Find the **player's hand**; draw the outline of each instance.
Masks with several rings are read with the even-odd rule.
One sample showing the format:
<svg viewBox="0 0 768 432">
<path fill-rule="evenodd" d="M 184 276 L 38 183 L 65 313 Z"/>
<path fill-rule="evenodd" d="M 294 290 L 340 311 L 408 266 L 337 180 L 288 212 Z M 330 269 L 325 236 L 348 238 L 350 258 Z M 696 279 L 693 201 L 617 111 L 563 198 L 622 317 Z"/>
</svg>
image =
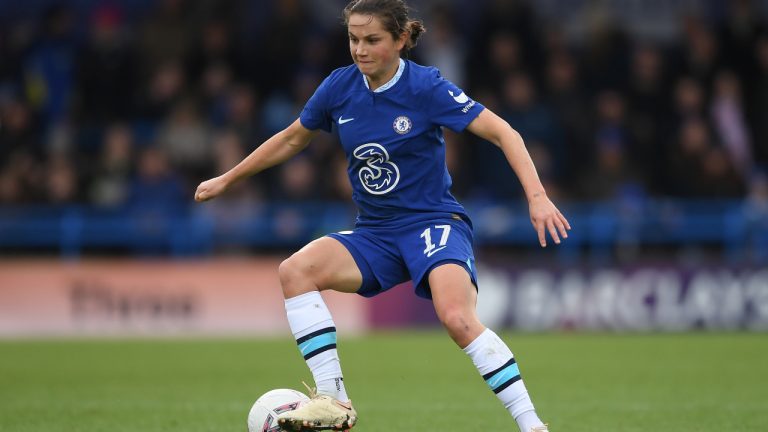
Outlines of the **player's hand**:
<svg viewBox="0 0 768 432">
<path fill-rule="evenodd" d="M 219 176 L 200 183 L 195 193 L 194 198 L 196 202 L 202 202 L 210 200 L 216 197 L 225 191 L 229 186 L 228 182 L 221 176 Z"/>
<path fill-rule="evenodd" d="M 531 221 L 538 235 L 539 242 L 542 247 L 546 247 L 546 233 L 548 232 L 556 244 L 560 244 L 562 236 L 563 240 L 568 237 L 567 231 L 571 229 L 569 222 L 544 193 L 533 198 L 529 203 L 529 209 Z"/>
</svg>

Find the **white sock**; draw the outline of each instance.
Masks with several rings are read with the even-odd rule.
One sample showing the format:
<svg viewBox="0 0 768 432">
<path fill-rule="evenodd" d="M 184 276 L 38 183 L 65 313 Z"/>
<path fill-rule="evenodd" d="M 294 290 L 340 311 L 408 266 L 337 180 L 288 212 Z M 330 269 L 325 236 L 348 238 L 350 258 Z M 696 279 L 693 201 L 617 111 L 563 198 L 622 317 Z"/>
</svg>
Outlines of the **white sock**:
<svg viewBox="0 0 768 432">
<path fill-rule="evenodd" d="M 336 329 L 330 313 L 322 297 L 318 291 L 313 291 L 285 300 L 285 306 L 290 327 L 305 360 L 313 375 L 317 388 L 318 393 L 331 396 L 338 400 L 345 402 L 349 400 L 345 388 L 339 359 L 336 347 Z"/>
<path fill-rule="evenodd" d="M 530 432 L 531 427 L 544 425 L 536 414 L 526 388 L 520 376 L 519 370 L 513 355 L 505 343 L 491 329 L 487 329 L 467 346 L 464 350 L 470 357 L 480 373 L 491 388 L 517 422 L 521 432 Z"/>
</svg>

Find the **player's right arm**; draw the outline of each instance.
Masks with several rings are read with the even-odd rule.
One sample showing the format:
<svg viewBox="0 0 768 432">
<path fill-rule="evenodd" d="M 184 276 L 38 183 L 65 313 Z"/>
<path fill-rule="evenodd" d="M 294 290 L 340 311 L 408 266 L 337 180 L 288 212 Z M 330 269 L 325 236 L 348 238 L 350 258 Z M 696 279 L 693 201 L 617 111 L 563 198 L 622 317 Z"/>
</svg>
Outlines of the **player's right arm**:
<svg viewBox="0 0 768 432">
<path fill-rule="evenodd" d="M 291 158 L 305 148 L 318 131 L 305 128 L 298 119 L 285 129 L 270 138 L 257 148 L 237 165 L 222 175 L 202 182 L 197 188 L 194 198 L 199 202 L 207 201 L 216 197 L 233 185 L 243 179 L 256 174 L 268 168 L 279 164 Z"/>
</svg>

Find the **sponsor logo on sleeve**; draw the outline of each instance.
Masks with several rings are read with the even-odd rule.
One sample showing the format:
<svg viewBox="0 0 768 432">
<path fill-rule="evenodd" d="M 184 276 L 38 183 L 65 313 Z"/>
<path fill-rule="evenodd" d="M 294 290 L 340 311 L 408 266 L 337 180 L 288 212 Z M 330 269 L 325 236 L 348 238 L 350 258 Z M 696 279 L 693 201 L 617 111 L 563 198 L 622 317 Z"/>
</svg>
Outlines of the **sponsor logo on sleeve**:
<svg viewBox="0 0 768 432">
<path fill-rule="evenodd" d="M 461 111 L 466 114 L 476 103 L 473 99 L 472 101 L 462 90 L 458 95 L 455 95 L 453 91 L 449 90 L 448 92 L 453 99 L 459 104 L 466 104 Z"/>
<path fill-rule="evenodd" d="M 465 104 L 469 101 L 469 97 L 462 91 L 458 96 L 454 95 L 454 91 L 448 90 L 449 93 L 457 103 L 461 104 Z"/>
</svg>

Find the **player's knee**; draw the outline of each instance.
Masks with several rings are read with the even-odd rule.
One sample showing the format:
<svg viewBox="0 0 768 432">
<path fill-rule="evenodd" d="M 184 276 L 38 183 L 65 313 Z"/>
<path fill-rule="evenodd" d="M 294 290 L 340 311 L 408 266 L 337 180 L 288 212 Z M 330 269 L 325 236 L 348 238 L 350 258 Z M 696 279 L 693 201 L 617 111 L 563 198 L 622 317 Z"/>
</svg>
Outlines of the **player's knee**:
<svg viewBox="0 0 768 432">
<path fill-rule="evenodd" d="M 278 268 L 278 273 L 280 282 L 284 290 L 286 285 L 290 283 L 290 282 L 293 277 L 293 272 L 296 270 L 292 261 L 292 257 L 289 257 L 281 262 Z"/>
<path fill-rule="evenodd" d="M 448 306 L 438 313 L 439 318 L 441 322 L 455 340 L 460 339 L 465 339 L 467 335 L 471 334 L 475 326 L 476 319 L 473 314 L 468 312 L 464 306 Z"/>
<path fill-rule="evenodd" d="M 296 255 L 293 255 L 280 263 L 278 270 L 279 278 L 284 292 L 287 296 L 299 294 L 294 292 L 297 285 L 301 285 L 302 280 L 307 278 L 302 270 L 303 266 L 300 258 L 296 257 Z"/>
<path fill-rule="evenodd" d="M 314 269 L 316 266 L 306 260 L 300 253 L 297 253 L 281 262 L 278 269 L 279 278 L 285 297 L 287 298 L 302 294 L 309 291 L 316 290 L 318 286 L 317 273 Z"/>
</svg>

